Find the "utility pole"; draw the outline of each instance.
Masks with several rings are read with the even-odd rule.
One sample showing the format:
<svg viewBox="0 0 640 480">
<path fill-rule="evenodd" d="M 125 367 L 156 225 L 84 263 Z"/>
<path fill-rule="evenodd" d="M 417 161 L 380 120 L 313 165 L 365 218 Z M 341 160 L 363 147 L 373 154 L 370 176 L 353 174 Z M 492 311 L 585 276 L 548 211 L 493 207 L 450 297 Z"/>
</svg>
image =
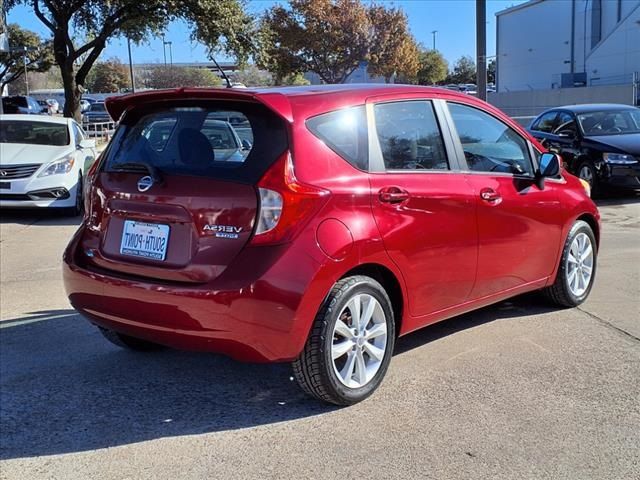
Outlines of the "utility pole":
<svg viewBox="0 0 640 480">
<path fill-rule="evenodd" d="M 162 35 L 163 49 L 164 64 L 165 68 L 167 64 L 166 53 L 166 44 L 164 35 Z"/>
<path fill-rule="evenodd" d="M 164 45 L 168 45 L 169 47 L 170 64 L 171 68 L 173 66 L 172 59 L 172 41 L 164 41 L 164 36 L 163 39 L 163 51 L 164 49 Z M 165 51 L 165 67 L 166 65 L 166 49 Z"/>
<path fill-rule="evenodd" d="M 127 38 L 128 53 L 129 59 L 129 64 L 131 83 L 131 87 L 132 93 L 135 93 L 135 83 L 133 67 L 132 62 L 132 58 L 130 40 L 131 39 Z"/>
<path fill-rule="evenodd" d="M 477 86 L 477 97 L 482 100 L 486 101 L 487 97 L 487 68 L 486 45 L 486 0 L 476 0 L 476 38 L 477 50 L 476 54 L 477 76 L 476 82 Z"/>
<path fill-rule="evenodd" d="M 435 52 L 436 48 L 436 35 L 438 32 L 439 31 L 435 30 L 431 32 L 433 37 L 433 49 Z"/>
<path fill-rule="evenodd" d="M 27 64 L 27 48 L 28 47 L 24 46 L 23 56 L 24 72 L 25 79 L 26 93 L 27 97 L 29 94 L 29 90 Z"/>
</svg>

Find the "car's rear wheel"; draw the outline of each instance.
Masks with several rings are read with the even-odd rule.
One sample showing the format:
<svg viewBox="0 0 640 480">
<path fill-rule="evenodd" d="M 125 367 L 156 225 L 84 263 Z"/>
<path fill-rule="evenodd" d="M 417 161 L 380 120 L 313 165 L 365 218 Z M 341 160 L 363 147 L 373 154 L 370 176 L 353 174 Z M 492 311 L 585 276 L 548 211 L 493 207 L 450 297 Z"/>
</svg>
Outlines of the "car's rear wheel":
<svg viewBox="0 0 640 480">
<path fill-rule="evenodd" d="M 161 350 L 165 348 L 164 346 L 120 333 L 110 329 L 106 329 L 102 327 L 98 327 L 103 336 L 112 343 L 122 348 L 135 351 L 152 351 Z"/>
<path fill-rule="evenodd" d="M 543 292 L 551 301 L 560 306 L 571 307 L 577 306 L 584 302 L 588 296 L 594 283 L 597 261 L 597 247 L 594 233 L 588 223 L 580 220 L 574 223 L 566 239 L 556 279 L 553 285 L 544 289 Z"/>
<path fill-rule="evenodd" d="M 293 363 L 293 370 L 296 379 L 304 391 L 320 400 L 339 405 L 350 405 L 365 399 L 377 389 L 386 373 L 393 351 L 395 340 L 395 325 L 391 302 L 384 288 L 374 279 L 364 276 L 353 276 L 342 279 L 335 284 L 316 316 L 311 332 L 302 353 Z"/>
</svg>

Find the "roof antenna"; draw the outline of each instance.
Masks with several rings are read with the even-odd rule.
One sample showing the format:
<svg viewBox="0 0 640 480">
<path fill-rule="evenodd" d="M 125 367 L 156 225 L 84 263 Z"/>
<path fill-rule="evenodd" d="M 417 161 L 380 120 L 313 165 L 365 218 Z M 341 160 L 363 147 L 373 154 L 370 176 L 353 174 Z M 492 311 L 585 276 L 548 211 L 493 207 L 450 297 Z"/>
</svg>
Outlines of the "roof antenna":
<svg viewBox="0 0 640 480">
<path fill-rule="evenodd" d="M 226 82 L 227 86 L 227 88 L 233 88 L 231 83 L 229 79 L 225 73 L 215 59 L 215 58 L 212 57 L 211 59 L 217 68 L 220 72 L 222 76 Z"/>
</svg>

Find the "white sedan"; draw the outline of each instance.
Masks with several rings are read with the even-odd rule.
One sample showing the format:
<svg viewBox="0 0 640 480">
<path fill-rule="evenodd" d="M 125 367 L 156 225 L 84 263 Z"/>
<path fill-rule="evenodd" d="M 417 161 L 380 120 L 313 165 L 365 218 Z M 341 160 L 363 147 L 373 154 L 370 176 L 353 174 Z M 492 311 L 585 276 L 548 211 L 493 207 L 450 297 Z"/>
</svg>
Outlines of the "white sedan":
<svg viewBox="0 0 640 480">
<path fill-rule="evenodd" d="M 73 215 L 81 214 L 83 205 L 83 175 L 96 159 L 95 141 L 86 139 L 81 127 L 74 120 L 67 118 L 9 114 L 0 116 L 0 207 L 17 208 L 49 207 L 60 208 Z"/>
</svg>

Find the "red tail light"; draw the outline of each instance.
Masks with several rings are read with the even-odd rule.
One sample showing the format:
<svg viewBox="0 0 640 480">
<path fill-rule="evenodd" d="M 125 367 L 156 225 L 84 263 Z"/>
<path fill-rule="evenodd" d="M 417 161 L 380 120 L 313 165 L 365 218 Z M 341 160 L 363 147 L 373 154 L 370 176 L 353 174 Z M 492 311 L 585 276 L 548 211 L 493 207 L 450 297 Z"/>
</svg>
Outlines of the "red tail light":
<svg viewBox="0 0 640 480">
<path fill-rule="evenodd" d="M 95 180 L 96 172 L 101 161 L 102 153 L 98 155 L 98 156 L 88 170 L 85 175 L 83 187 L 84 215 L 83 221 L 86 222 L 91 219 L 92 213 L 92 187 Z"/>
<path fill-rule="evenodd" d="M 287 242 L 293 238 L 297 232 L 303 228 L 311 216 L 319 210 L 328 198 L 329 191 L 321 188 L 299 182 L 295 177 L 291 155 L 287 152 L 276 161 L 258 183 L 260 202 L 255 233 L 251 241 L 252 245 L 274 244 Z"/>
</svg>

